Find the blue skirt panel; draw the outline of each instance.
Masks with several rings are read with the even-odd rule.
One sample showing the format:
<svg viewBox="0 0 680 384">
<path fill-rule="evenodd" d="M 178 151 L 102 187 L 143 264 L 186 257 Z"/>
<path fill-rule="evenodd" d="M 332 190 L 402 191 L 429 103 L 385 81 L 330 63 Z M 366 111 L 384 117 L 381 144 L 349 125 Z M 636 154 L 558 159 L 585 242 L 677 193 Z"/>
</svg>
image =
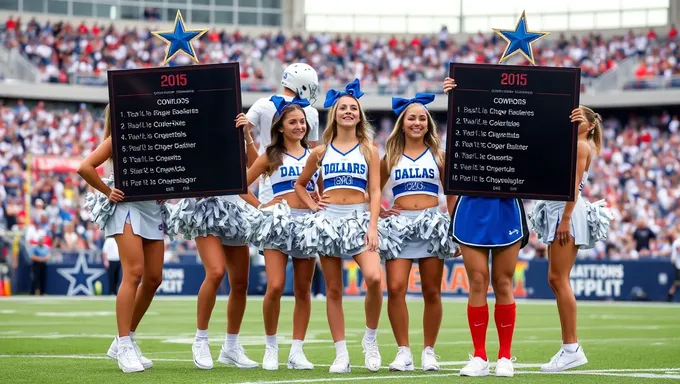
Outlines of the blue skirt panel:
<svg viewBox="0 0 680 384">
<path fill-rule="evenodd" d="M 508 198 L 495 198 L 460 196 L 455 205 L 450 226 L 453 240 L 458 243 L 463 245 L 488 248 L 509 246 L 520 240 L 522 249 L 528 242 L 530 234 L 522 201 L 518 199 Z"/>
</svg>

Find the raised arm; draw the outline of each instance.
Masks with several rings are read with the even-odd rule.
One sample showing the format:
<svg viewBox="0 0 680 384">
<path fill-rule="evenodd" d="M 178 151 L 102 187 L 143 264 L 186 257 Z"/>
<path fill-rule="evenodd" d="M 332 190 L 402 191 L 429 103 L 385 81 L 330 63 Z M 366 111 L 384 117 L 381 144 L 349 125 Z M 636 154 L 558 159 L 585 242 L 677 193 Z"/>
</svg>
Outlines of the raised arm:
<svg viewBox="0 0 680 384">
<path fill-rule="evenodd" d="M 240 113 L 237 117 L 236 122 L 236 127 L 242 127 L 246 146 L 247 164 L 248 167 L 252 167 L 258 156 L 257 150 L 254 144 L 254 139 L 252 138 L 251 131 L 254 126 L 248 119 L 244 113 Z"/>
<path fill-rule="evenodd" d="M 321 208 L 320 205 L 313 200 L 306 188 L 307 185 L 312 178 L 314 174 L 318 169 L 318 163 L 321 155 L 325 151 L 325 146 L 317 146 L 312 151 L 308 158 L 304 168 L 300 175 L 299 175 L 295 185 L 295 191 L 298 197 L 303 202 L 311 209 L 315 212 Z"/>
</svg>

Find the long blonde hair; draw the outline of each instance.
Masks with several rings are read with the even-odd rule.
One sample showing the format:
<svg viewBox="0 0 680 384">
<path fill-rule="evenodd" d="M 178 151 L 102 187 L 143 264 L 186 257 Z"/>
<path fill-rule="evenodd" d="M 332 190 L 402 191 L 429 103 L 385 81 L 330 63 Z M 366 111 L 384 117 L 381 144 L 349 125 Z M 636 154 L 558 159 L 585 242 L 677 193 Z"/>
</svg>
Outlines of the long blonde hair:
<svg viewBox="0 0 680 384">
<path fill-rule="evenodd" d="M 104 125 L 102 141 L 106 140 L 107 138 L 111 136 L 111 121 L 110 110 L 110 106 L 111 105 L 107 104 L 104 110 L 104 117 L 103 115 Z"/>
<path fill-rule="evenodd" d="M 587 122 L 594 125 L 594 129 L 590 130 L 588 136 L 589 141 L 590 141 L 595 149 L 598 155 L 601 151 L 603 138 L 602 123 L 602 118 L 600 114 L 595 112 L 590 108 L 585 106 L 580 106 L 584 116 L 586 118 Z"/>
<path fill-rule="evenodd" d="M 355 133 L 359 143 L 361 152 L 365 158 L 367 165 L 370 165 L 370 161 L 373 153 L 373 145 L 372 143 L 374 132 L 373 128 L 367 119 L 364 111 L 361 105 L 357 99 L 350 95 L 345 95 L 348 97 L 352 97 L 357 103 L 360 114 L 360 120 L 356 126 Z M 333 140 L 337 135 L 337 126 L 336 117 L 339 100 L 330 109 L 327 116 L 327 124 L 322 136 L 327 151 Z M 319 164 L 321 160 L 319 157 Z"/>
<path fill-rule="evenodd" d="M 388 172 L 397 165 L 403 154 L 405 146 L 405 141 L 404 122 L 409 106 L 399 115 L 390 136 L 386 142 L 385 151 L 385 156 Z M 431 152 L 434 156 L 438 166 L 441 167 L 443 163 L 441 152 L 441 142 L 436 125 L 431 115 L 427 109 L 423 107 L 427 116 L 427 131 L 422 139 L 427 147 L 428 146 Z M 423 104 L 414 104 L 418 106 Z"/>
</svg>

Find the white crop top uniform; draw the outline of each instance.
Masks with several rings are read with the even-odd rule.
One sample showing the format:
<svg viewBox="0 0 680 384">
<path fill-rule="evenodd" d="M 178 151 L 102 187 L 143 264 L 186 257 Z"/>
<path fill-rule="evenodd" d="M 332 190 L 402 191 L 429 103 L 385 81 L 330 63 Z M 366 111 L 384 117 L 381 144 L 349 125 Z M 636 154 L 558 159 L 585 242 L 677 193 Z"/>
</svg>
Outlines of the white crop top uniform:
<svg viewBox="0 0 680 384">
<path fill-rule="evenodd" d="M 321 175 L 323 179 L 324 191 L 329 191 L 337 189 L 351 189 L 366 193 L 367 188 L 368 174 L 368 166 L 365 158 L 360 149 L 360 144 L 358 143 L 351 149 L 344 153 L 340 151 L 331 143 L 326 150 L 321 163 Z"/>
<path fill-rule="evenodd" d="M 399 197 L 417 194 L 423 194 L 438 197 L 440 190 L 440 171 L 434 156 L 428 147 L 421 155 L 414 159 L 404 154 L 396 165 L 390 172 L 390 180 L 392 183 L 392 193 L 395 200 Z"/>
<path fill-rule="evenodd" d="M 277 197 L 294 191 L 295 184 L 305 165 L 308 158 L 311 153 L 310 149 L 305 149 L 304 154 L 298 158 L 287 153 L 283 153 L 283 162 L 281 166 L 273 172 L 271 176 L 270 176 L 273 194 L 273 197 Z M 307 191 L 312 192 L 317 189 L 317 184 L 316 184 L 319 174 L 317 170 L 306 186 Z"/>
</svg>

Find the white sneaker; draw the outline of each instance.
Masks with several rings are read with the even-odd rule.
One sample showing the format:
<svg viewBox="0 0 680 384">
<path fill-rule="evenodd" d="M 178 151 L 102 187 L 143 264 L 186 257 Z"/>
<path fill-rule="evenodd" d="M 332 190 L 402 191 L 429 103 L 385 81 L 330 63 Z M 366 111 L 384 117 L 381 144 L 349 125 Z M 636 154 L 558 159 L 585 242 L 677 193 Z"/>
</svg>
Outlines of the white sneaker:
<svg viewBox="0 0 680 384">
<path fill-rule="evenodd" d="M 139 347 L 136 341 L 132 340 L 132 345 L 137 355 L 140 362 L 145 369 L 151 369 L 153 366 L 153 362 L 149 359 L 143 356 Z M 118 356 L 118 338 L 116 337 L 112 342 L 109 349 L 107 353 L 108 357 L 114 360 L 118 359 L 117 354 Z"/>
<path fill-rule="evenodd" d="M 349 356 L 344 354 L 336 357 L 333 363 L 329 369 L 329 373 L 349 373 L 351 372 Z"/>
<path fill-rule="evenodd" d="M 278 370 L 279 366 L 278 361 L 278 347 L 267 345 L 265 351 L 262 366 L 263 370 Z"/>
<path fill-rule="evenodd" d="M 144 368 L 141 363 L 132 345 L 118 345 L 117 359 L 118 365 L 121 370 L 126 373 L 139 372 L 143 372 Z"/>
<path fill-rule="evenodd" d="M 489 374 L 489 363 L 481 358 L 477 357 L 469 356 L 470 360 L 465 367 L 462 368 L 459 373 L 460 376 L 469 376 L 473 377 L 488 376 Z"/>
<path fill-rule="evenodd" d="M 576 352 L 571 353 L 564 350 L 565 349 L 560 349 L 557 354 L 553 356 L 549 362 L 541 366 L 540 369 L 543 372 L 558 372 L 587 364 L 588 362 L 582 347 L 579 345 Z"/>
<path fill-rule="evenodd" d="M 513 362 L 517 359 L 513 357 L 512 359 L 502 358 L 498 360 L 495 369 L 495 375 L 498 377 L 514 377 L 514 371 Z"/>
<path fill-rule="evenodd" d="M 314 365 L 308 361 L 304 352 L 300 349 L 299 351 L 289 356 L 287 365 L 288 369 L 303 370 L 314 370 Z"/>
<path fill-rule="evenodd" d="M 369 342 L 364 339 L 362 341 L 363 350 L 365 357 L 365 365 L 368 370 L 372 372 L 376 372 L 380 369 L 381 365 L 381 356 L 379 350 L 377 341 Z"/>
<path fill-rule="evenodd" d="M 239 344 L 237 344 L 237 347 L 227 350 L 223 344 L 218 358 L 218 362 L 228 365 L 234 365 L 240 368 L 254 368 L 258 366 L 258 363 L 248 358 L 243 347 Z"/>
<path fill-rule="evenodd" d="M 388 367 L 390 371 L 414 371 L 413 357 L 411 352 L 408 347 L 399 347 L 397 354 L 393 362 Z"/>
<path fill-rule="evenodd" d="M 440 366 L 437 360 L 439 357 L 434 353 L 434 349 L 432 347 L 428 347 L 423 350 L 421 355 L 422 369 L 424 371 L 440 371 Z"/>
<path fill-rule="evenodd" d="M 209 370 L 213 368 L 213 362 L 209 346 L 209 342 L 208 339 L 202 339 L 194 342 L 192 347 L 193 357 L 193 361 L 196 367 L 200 369 L 204 369 Z"/>
</svg>

